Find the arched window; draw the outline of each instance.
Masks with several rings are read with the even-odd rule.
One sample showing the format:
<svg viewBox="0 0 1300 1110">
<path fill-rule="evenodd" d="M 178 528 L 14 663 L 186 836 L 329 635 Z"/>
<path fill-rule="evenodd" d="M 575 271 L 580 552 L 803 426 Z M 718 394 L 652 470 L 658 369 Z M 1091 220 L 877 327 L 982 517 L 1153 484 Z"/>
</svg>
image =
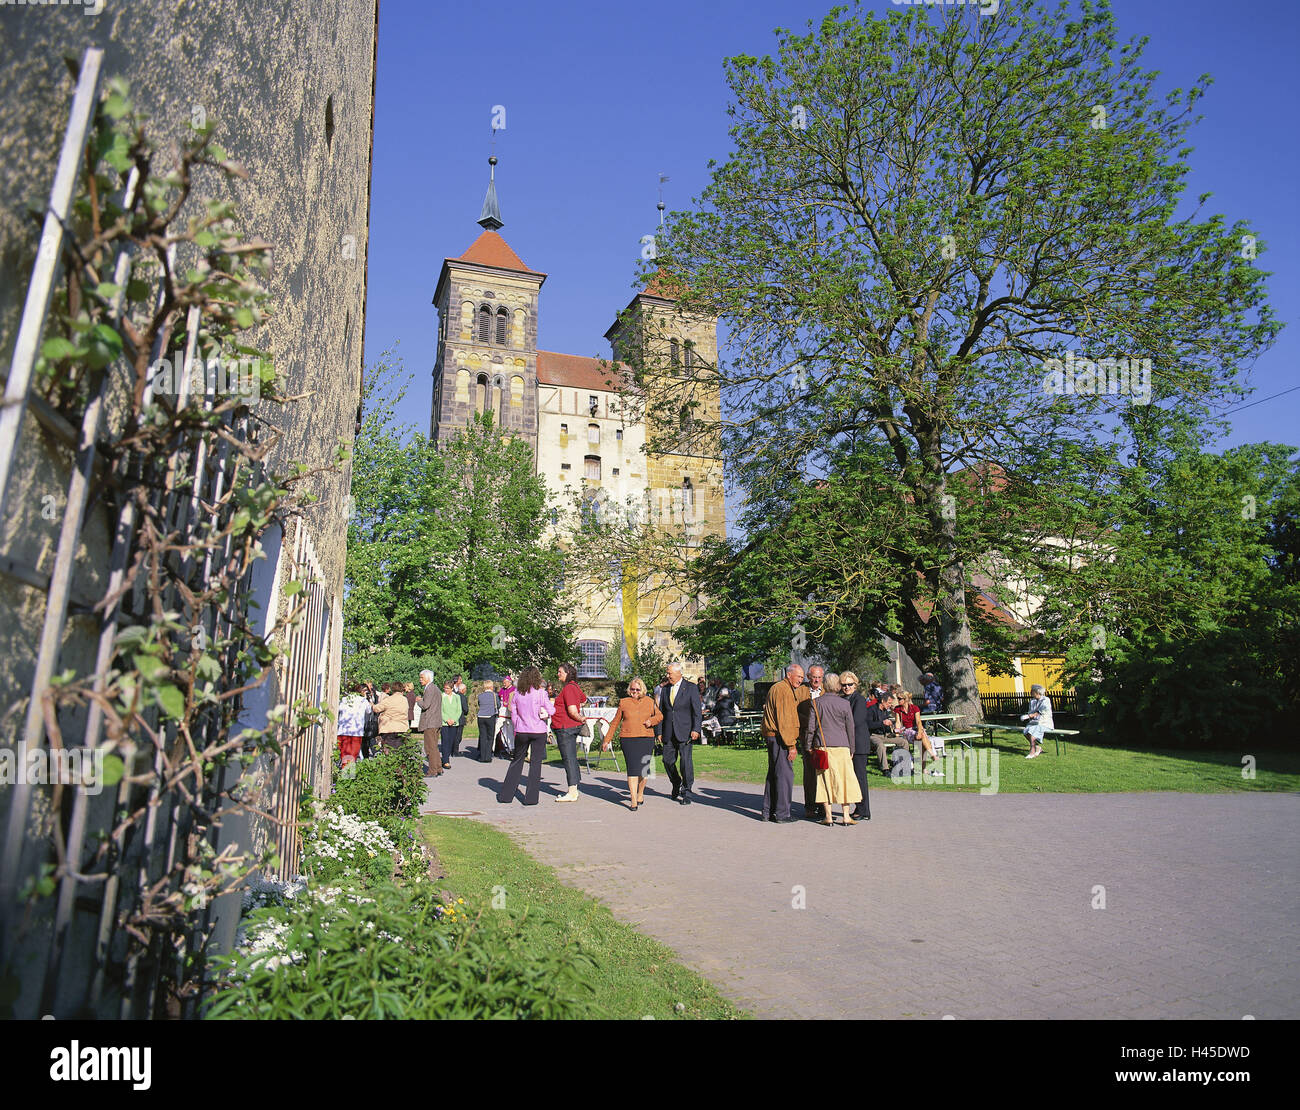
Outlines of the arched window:
<svg viewBox="0 0 1300 1110">
<path fill-rule="evenodd" d="M 602 519 L 602 505 L 598 493 L 594 491 L 588 491 L 584 494 L 580 514 L 581 526 L 585 529 L 594 529 L 600 526 Z"/>
<path fill-rule="evenodd" d="M 690 476 L 685 476 L 682 481 L 681 498 L 682 512 L 685 520 L 692 520 L 694 515 L 695 493 Z"/>
<path fill-rule="evenodd" d="M 510 406 L 512 411 L 521 411 L 524 403 L 524 379 L 519 374 L 511 377 L 510 398 Z"/>
<path fill-rule="evenodd" d="M 578 678 L 607 678 L 605 662 L 609 644 L 602 641 L 594 640 L 582 640 L 577 643 L 579 648 L 578 673 Z"/>
<path fill-rule="evenodd" d="M 454 402 L 468 404 L 470 401 L 470 372 L 464 369 L 458 369 L 456 375 L 456 385 L 454 398 Z"/>
<path fill-rule="evenodd" d="M 688 374 L 690 374 L 694 371 L 696 363 L 696 357 L 693 341 L 687 340 L 685 343 L 685 367 Z"/>
<path fill-rule="evenodd" d="M 600 426 L 596 423 L 590 423 L 588 426 L 588 444 L 599 448 L 600 440 Z"/>
<path fill-rule="evenodd" d="M 504 384 L 502 377 L 497 377 L 494 382 L 496 419 L 498 427 L 504 427 L 506 422 L 507 414 Z"/>
<path fill-rule="evenodd" d="M 477 338 L 479 343 L 486 343 L 490 342 L 492 321 L 492 312 L 490 307 L 486 305 L 480 305 L 478 312 L 478 329 Z"/>
<path fill-rule="evenodd" d="M 496 318 L 496 343 L 501 346 L 505 346 L 507 342 L 509 323 L 509 317 L 508 310 L 503 306 L 497 309 Z"/>
<path fill-rule="evenodd" d="M 490 411 L 488 378 L 486 374 L 480 374 L 477 379 L 477 384 L 475 410 L 477 414 L 486 414 Z"/>
<path fill-rule="evenodd" d="M 680 345 L 678 339 L 672 338 L 670 341 L 670 366 L 673 372 L 680 371 Z"/>
<path fill-rule="evenodd" d="M 584 478 L 591 481 L 601 481 L 601 459 L 599 455 L 588 455 L 584 457 Z"/>
</svg>

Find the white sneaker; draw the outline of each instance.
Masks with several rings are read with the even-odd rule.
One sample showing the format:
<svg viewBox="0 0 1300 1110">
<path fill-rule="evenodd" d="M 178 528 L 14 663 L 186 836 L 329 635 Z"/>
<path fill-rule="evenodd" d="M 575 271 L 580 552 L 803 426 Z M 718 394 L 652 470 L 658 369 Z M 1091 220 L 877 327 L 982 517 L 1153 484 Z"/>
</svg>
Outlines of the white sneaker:
<svg viewBox="0 0 1300 1110">
<path fill-rule="evenodd" d="M 576 788 L 571 788 L 566 794 L 559 796 L 555 799 L 558 802 L 576 802 L 579 796 Z"/>
</svg>

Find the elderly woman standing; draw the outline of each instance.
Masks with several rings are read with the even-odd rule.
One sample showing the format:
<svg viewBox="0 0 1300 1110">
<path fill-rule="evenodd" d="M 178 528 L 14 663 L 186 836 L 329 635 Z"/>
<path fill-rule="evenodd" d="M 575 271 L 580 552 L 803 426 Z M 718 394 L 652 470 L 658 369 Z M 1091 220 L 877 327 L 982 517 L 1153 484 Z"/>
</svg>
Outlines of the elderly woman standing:
<svg viewBox="0 0 1300 1110">
<path fill-rule="evenodd" d="M 461 702 L 453 681 L 449 681 L 443 684 L 440 709 L 442 717 L 440 740 L 440 752 L 444 769 L 449 769 L 452 762 L 452 754 L 457 745 L 461 715 Z"/>
<path fill-rule="evenodd" d="M 1020 718 L 1027 723 L 1022 733 L 1030 740 L 1030 751 L 1026 758 L 1032 759 L 1043 753 L 1042 743 L 1045 731 L 1054 729 L 1053 710 L 1051 701 L 1042 685 L 1034 684 L 1031 688 L 1031 698 L 1027 713 Z"/>
<path fill-rule="evenodd" d="M 803 744 L 813 760 L 815 750 L 825 749 L 828 766 L 816 769 L 816 803 L 824 806 L 822 825 L 833 825 L 831 805 L 840 804 L 843 808 L 842 823 L 846 826 L 858 824 L 850 815 L 850 806 L 862 802 L 862 792 L 853 771 L 852 759 L 855 749 L 855 728 L 852 709 L 848 700 L 843 695 L 839 675 L 825 675 L 823 696 L 813 700 L 809 710 Z"/>
<path fill-rule="evenodd" d="M 635 812 L 642 803 L 647 778 L 653 765 L 654 749 L 654 726 L 663 720 L 663 714 L 653 699 L 648 697 L 644 680 L 636 676 L 629 684 L 628 696 L 620 700 L 617 710 L 605 733 L 602 750 L 608 751 L 616 728 L 621 728 L 621 745 L 626 765 L 629 792 L 630 810 Z"/>
</svg>

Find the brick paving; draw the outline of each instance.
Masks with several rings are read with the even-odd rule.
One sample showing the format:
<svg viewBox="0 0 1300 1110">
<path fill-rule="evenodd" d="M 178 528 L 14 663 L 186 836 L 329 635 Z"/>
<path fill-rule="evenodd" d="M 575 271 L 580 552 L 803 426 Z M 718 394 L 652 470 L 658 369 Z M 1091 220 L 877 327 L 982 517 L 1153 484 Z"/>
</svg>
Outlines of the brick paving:
<svg viewBox="0 0 1300 1110">
<path fill-rule="evenodd" d="M 556 805 L 564 772 L 547 765 L 539 806 L 498 805 L 494 793 L 507 765 L 498 759 L 489 768 L 464 758 L 431 787 L 427 810 L 477 811 L 572 885 L 603 901 L 615 915 L 668 945 L 735 1002 L 766 1018 L 1184 1018 L 1300 1018 L 1300 796 L 1288 794 L 956 794 L 916 788 L 873 792 L 873 820 L 851 828 L 760 822 L 761 786 L 700 780 L 690 808 L 670 802 L 666 777 L 651 780 L 643 809 L 634 815 L 621 805 L 627 779 L 614 773 L 584 774 L 581 802 Z M 1104 887 L 1105 909 L 1093 908 L 1096 886 Z"/>
</svg>

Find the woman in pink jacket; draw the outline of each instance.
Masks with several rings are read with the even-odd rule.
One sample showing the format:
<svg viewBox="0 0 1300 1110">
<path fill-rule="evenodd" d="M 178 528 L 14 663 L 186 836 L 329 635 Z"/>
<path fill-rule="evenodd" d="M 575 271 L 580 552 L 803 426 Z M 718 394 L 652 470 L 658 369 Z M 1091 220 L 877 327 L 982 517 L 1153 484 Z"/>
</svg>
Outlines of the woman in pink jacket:
<svg viewBox="0 0 1300 1110">
<path fill-rule="evenodd" d="M 546 757 L 546 740 L 548 724 L 555 709 L 546 693 L 540 671 L 534 666 L 528 666 L 520 675 L 517 688 L 509 703 L 514 733 L 514 749 L 509 767 L 497 795 L 498 803 L 507 804 L 513 801 L 523 771 L 523 760 L 528 756 L 531 760 L 523 804 L 532 806 L 538 803 L 542 765 Z"/>
</svg>

